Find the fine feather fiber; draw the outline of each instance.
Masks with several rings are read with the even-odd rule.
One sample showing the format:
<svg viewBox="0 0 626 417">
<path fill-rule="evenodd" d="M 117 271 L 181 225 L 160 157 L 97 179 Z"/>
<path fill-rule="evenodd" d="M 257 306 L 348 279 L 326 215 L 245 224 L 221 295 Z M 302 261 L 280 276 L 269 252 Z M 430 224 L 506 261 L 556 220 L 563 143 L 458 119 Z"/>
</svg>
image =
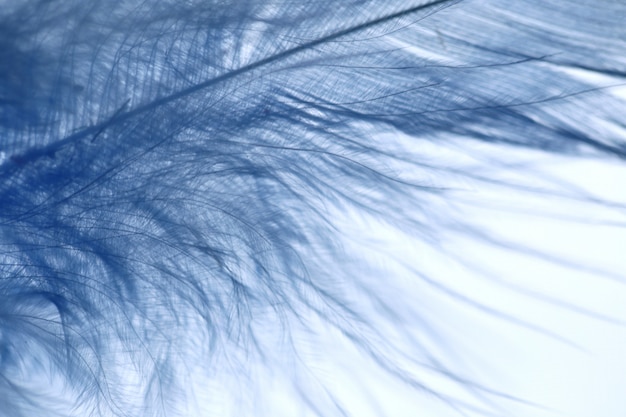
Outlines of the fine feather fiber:
<svg viewBox="0 0 626 417">
<path fill-rule="evenodd" d="M 624 275 L 619 262 L 624 222 L 623 163 L 626 153 L 624 114 L 626 107 L 626 3 L 609 0 L 326 1 L 232 0 L 8 0 L 0 2 L 0 417 L 61 416 L 539 416 L 618 415 L 595 408 L 576 414 L 558 401 L 561 384 L 575 407 L 617 395 L 619 389 L 596 394 L 583 382 L 596 378 L 592 386 L 619 387 L 610 370 L 625 369 L 593 341 L 624 333 Z M 604 371 L 583 365 L 604 354 Z M 610 338 L 612 352 L 626 348 Z"/>
</svg>

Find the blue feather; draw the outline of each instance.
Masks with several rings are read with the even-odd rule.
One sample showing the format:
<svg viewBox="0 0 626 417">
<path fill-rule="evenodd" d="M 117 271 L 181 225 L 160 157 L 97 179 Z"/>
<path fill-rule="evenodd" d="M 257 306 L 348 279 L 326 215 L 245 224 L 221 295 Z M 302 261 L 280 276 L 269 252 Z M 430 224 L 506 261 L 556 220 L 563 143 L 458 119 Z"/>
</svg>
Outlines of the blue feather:
<svg viewBox="0 0 626 417">
<path fill-rule="evenodd" d="M 553 265 L 565 279 L 581 269 L 600 282 L 623 282 L 623 273 L 581 260 L 572 252 L 543 247 L 540 235 L 524 243 L 497 233 L 484 216 L 505 200 L 500 216 L 519 214 L 521 221 L 535 208 L 542 220 L 569 215 L 569 204 L 555 214 L 545 202 L 582 204 L 594 213 L 624 207 L 569 176 L 565 181 L 547 168 L 555 161 L 618 166 L 626 156 L 623 87 L 626 83 L 626 5 L 613 1 L 355 1 L 136 1 L 21 0 L 1 6 L 0 32 L 0 416 L 161 416 L 512 415 L 518 408 L 538 410 L 533 398 L 501 388 L 499 380 L 482 377 L 475 367 L 498 350 L 489 341 L 480 349 L 472 340 L 487 334 L 499 341 L 499 323 L 517 335 L 538 334 L 569 350 L 582 346 L 540 319 L 522 314 L 535 303 L 549 305 L 553 313 L 623 325 L 617 313 L 598 310 L 496 272 L 499 263 L 469 255 L 471 246 L 493 256 L 518 256 Z M 526 301 L 520 310 L 509 309 L 471 289 L 486 277 L 488 286 Z M 601 219 L 571 215 L 571 228 L 585 220 L 623 222 L 612 212 Z"/>
</svg>

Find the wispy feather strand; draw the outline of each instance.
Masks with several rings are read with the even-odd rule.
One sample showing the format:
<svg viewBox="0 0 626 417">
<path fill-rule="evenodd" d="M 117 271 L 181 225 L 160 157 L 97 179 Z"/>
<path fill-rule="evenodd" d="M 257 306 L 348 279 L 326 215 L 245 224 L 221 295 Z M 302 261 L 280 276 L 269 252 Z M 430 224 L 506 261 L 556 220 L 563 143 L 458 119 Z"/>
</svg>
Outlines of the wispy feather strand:
<svg viewBox="0 0 626 417">
<path fill-rule="evenodd" d="M 111 0 L 96 2 L 69 0 L 24 0 L 1 3 L 0 29 L 0 416 L 237 416 L 440 415 L 512 415 L 505 405 L 525 400 L 465 371 L 454 358 L 465 349 L 445 330 L 450 322 L 475 323 L 455 305 L 561 340 L 559 331 L 493 308 L 448 285 L 444 277 L 428 272 L 429 255 L 414 259 L 408 247 L 427 248 L 459 263 L 461 254 L 447 251 L 445 237 L 454 232 L 480 244 L 504 247 L 579 268 L 577 260 L 505 241 L 474 225 L 454 205 L 468 196 L 457 191 L 485 184 L 526 195 L 554 195 L 590 202 L 589 194 L 525 167 L 507 165 L 514 155 L 555 155 L 611 161 L 625 158 L 623 87 L 626 83 L 626 5 L 618 1 L 421 1 Z M 408 246 L 394 249 L 382 235 L 394 229 Z M 417 408 L 422 396 L 443 406 L 429 411 Z M 374 387 L 374 380 L 395 387 L 392 395 Z M 523 180 L 527 174 L 539 179 L 539 185 Z M 389 408 L 400 400 L 409 408 Z"/>
</svg>

